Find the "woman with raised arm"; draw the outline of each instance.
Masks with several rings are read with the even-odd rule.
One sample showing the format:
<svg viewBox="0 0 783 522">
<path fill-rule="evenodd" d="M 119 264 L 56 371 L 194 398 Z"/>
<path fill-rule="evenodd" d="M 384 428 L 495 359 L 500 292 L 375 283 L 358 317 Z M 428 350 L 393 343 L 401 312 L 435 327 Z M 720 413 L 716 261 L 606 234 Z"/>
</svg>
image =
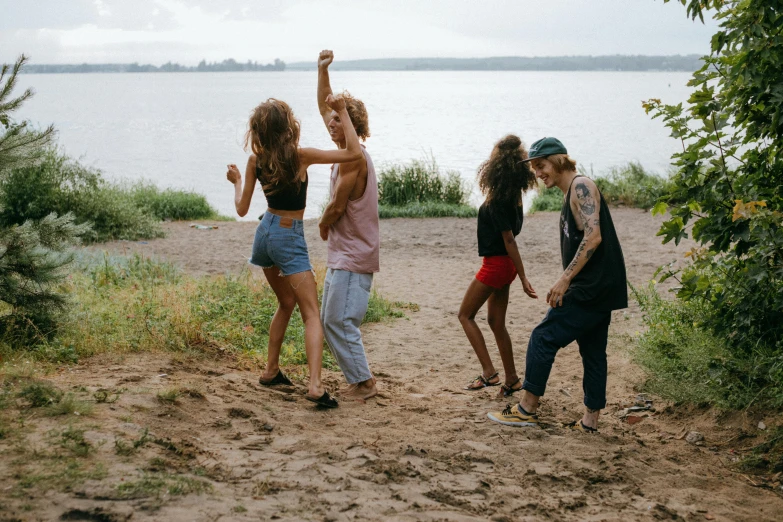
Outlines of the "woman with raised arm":
<svg viewBox="0 0 783 522">
<path fill-rule="evenodd" d="M 250 117 L 245 146 L 253 151 L 247 162 L 244 185 L 241 174 L 236 165 L 228 165 L 227 179 L 235 186 L 235 206 L 239 216 L 247 215 L 257 179 L 267 199 L 268 207 L 256 231 L 250 263 L 261 267 L 278 300 L 278 308 L 270 324 L 267 365 L 259 380 L 260 384 L 267 386 L 292 383 L 279 369 L 279 357 L 284 335 L 295 306 L 299 306 L 305 328 L 305 345 L 310 377 L 309 387 L 306 398 L 320 406 L 334 408 L 339 404 L 324 388 L 321 381 L 323 334 L 319 313 L 316 284 L 304 236 L 303 221 L 308 181 L 307 169 L 310 165 L 353 162 L 362 157 L 360 145 L 343 100 L 330 95 L 325 102 L 340 115 L 346 139 L 346 148 L 329 151 L 299 147 L 300 125 L 289 106 L 284 102 L 271 98 L 254 109 Z"/>
</svg>

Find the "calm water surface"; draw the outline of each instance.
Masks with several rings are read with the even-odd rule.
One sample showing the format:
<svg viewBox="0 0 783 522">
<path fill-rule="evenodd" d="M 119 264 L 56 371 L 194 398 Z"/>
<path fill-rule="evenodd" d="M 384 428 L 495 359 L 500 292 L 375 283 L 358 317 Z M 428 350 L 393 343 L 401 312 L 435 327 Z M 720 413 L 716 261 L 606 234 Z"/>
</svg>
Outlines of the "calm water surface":
<svg viewBox="0 0 783 522">
<path fill-rule="evenodd" d="M 507 133 L 517 133 L 528 145 L 542 136 L 559 136 L 575 159 L 598 174 L 629 161 L 639 161 L 647 168 L 664 174 L 678 145 L 659 121 L 651 121 L 641 108 L 641 101 L 654 97 L 673 104 L 688 99 L 688 73 L 654 72 L 335 72 L 331 80 L 335 91 L 345 88 L 364 101 L 369 111 L 371 135 L 366 144 L 377 166 L 433 156 L 444 169 L 458 170 L 464 179 L 474 181 L 476 167 L 487 158 L 494 142 Z M 59 142 L 66 152 L 101 170 L 108 179 L 151 180 L 162 187 L 191 189 L 205 194 L 212 205 L 225 215 L 234 215 L 233 189 L 225 179 L 226 163 L 237 163 L 243 170 L 247 155 L 241 147 L 250 109 L 270 96 L 288 101 L 302 124 L 301 145 L 323 148 L 333 147 L 316 107 L 316 72 L 251 73 L 85 74 L 22 75 L 19 87 L 33 86 L 37 95 L 25 105 L 19 116 L 44 125 L 53 123 L 59 131 Z M 328 197 L 328 166 L 311 167 L 307 217 L 317 217 L 319 205 Z M 263 196 L 257 190 L 248 217 L 256 218 L 266 207 Z"/>
</svg>

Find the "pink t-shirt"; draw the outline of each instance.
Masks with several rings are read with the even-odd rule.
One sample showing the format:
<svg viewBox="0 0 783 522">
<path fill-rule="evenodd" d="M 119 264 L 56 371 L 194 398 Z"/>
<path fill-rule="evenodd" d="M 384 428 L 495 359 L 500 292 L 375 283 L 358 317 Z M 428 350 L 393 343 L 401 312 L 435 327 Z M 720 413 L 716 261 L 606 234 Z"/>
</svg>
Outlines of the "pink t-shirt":
<svg viewBox="0 0 783 522">
<path fill-rule="evenodd" d="M 346 211 L 338 221 L 330 226 L 328 240 L 327 267 L 359 273 L 374 273 L 379 271 L 379 250 L 380 244 L 378 206 L 378 185 L 373 163 L 366 149 L 362 146 L 367 168 L 367 184 L 363 195 L 356 200 L 348 201 Z M 335 164 L 332 169 L 330 179 L 330 194 L 333 194 L 337 180 L 339 164 Z"/>
</svg>

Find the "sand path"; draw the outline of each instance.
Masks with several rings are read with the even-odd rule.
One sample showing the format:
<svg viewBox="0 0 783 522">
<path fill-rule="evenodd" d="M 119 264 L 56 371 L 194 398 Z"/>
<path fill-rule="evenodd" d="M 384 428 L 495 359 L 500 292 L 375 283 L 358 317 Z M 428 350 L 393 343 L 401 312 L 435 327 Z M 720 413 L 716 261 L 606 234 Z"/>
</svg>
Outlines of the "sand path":
<svg viewBox="0 0 783 522">
<path fill-rule="evenodd" d="M 116 459 L 106 480 L 89 482 L 75 494 L 56 494 L 45 514 L 55 518 L 67 509 L 100 510 L 122 519 L 129 514 L 135 520 L 569 520 L 781 520 L 783 498 L 753 486 L 741 475 L 730 470 L 724 444 L 740 420 L 713 419 L 710 413 L 675 408 L 656 398 L 657 413 L 632 426 L 619 418 L 618 411 L 634 402 L 642 375 L 626 353 L 633 335 L 642 328 L 637 304 L 614 314 L 610 332 L 608 405 L 598 435 L 575 434 L 560 425 L 581 416 L 581 363 L 574 345 L 560 352 L 541 409 L 542 429 L 510 429 L 487 421 L 486 411 L 502 408 L 505 402 L 494 398 L 497 388 L 470 393 L 461 389 L 480 369 L 456 317 L 463 293 L 478 267 L 474 220 L 451 219 L 382 221 L 382 269 L 374 284 L 387 298 L 416 303 L 421 309 L 406 318 L 363 328 L 372 368 L 378 377 L 381 396 L 366 403 L 344 403 L 335 411 L 318 411 L 303 399 L 304 387 L 276 392 L 256 385 L 257 373 L 220 361 L 189 360 L 166 355 L 92 359 L 58 378 L 64 386 L 89 381 L 89 386 L 130 387 L 112 409 L 100 413 L 103 431 L 131 439 L 148 427 L 157 437 L 171 439 L 180 453 L 163 457 L 184 472 L 200 471 L 214 488 L 212 493 L 153 501 L 149 499 L 121 500 L 106 492 L 121 477 L 137 476 L 141 465 L 165 450 L 159 445 L 146 446 L 136 459 Z M 167 224 L 168 238 L 144 243 L 116 243 L 100 246 L 113 251 L 137 251 L 166 257 L 201 275 L 241 270 L 251 242 L 255 223 L 221 223 L 219 230 L 194 230 L 185 223 Z M 686 246 L 661 245 L 655 234 L 659 220 L 639 210 L 615 209 L 613 213 L 632 284 L 645 285 L 658 265 L 683 256 Z M 528 215 L 518 241 L 529 279 L 542 296 L 560 274 L 556 213 Z M 546 304 L 527 298 L 517 282 L 512 288 L 507 321 L 521 375 L 529 332 L 545 314 Z M 149 392 L 182 383 L 199 384 L 207 391 L 205 400 L 185 400 L 175 406 L 160 406 Z M 314 263 L 324 263 L 325 249 L 312 222 L 305 227 Z M 478 316 L 498 369 L 501 365 L 483 311 Z M 692 445 L 676 436 L 697 429 L 706 435 L 703 445 Z M 327 371 L 327 384 L 333 388 L 341 384 L 341 375 Z"/>
</svg>

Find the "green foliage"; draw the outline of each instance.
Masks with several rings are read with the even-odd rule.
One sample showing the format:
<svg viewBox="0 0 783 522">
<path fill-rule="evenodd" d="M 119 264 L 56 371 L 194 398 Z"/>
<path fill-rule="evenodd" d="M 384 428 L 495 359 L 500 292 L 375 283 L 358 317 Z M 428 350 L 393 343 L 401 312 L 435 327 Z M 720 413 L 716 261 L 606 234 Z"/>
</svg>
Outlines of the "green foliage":
<svg viewBox="0 0 783 522">
<path fill-rule="evenodd" d="M 139 480 L 124 482 L 116 486 L 117 494 L 124 499 L 136 499 L 153 497 L 172 496 L 207 493 L 212 491 L 212 486 L 207 482 L 182 475 L 163 473 L 143 473 Z"/>
<path fill-rule="evenodd" d="M 478 212 L 477 208 L 469 205 L 444 203 L 440 202 L 426 201 L 428 202 L 414 202 L 399 206 L 383 204 L 379 205 L 379 216 L 381 219 L 394 218 L 412 218 L 445 217 L 473 218 L 477 216 Z"/>
<path fill-rule="evenodd" d="M 530 213 L 541 211 L 560 211 L 563 204 L 563 192 L 557 187 L 546 188 L 543 184 L 538 183 L 537 193 L 532 202 Z"/>
<path fill-rule="evenodd" d="M 83 357 L 105 352 L 125 353 L 129 352 L 167 350 L 203 354 L 235 353 L 253 358 L 266 356 L 270 322 L 278 306 L 274 293 L 262 278 L 251 276 L 249 271 L 237 276 L 195 278 L 184 275 L 172 265 L 152 258 L 98 255 L 81 257 L 68 283 L 73 303 L 66 322 L 59 328 L 53 338 L 33 344 L 14 345 L 0 344 L 0 356 L 24 351 L 26 358 L 55 362 L 74 362 Z M 294 313 L 287 330 L 280 363 L 287 366 L 305 364 L 304 327 L 299 313 Z M 373 291 L 365 322 L 377 321 L 401 315 L 401 310 L 415 305 L 389 302 Z M 198 390 L 168 390 L 159 398 L 164 402 L 174 400 L 183 393 L 197 398 Z M 323 356 L 326 367 L 335 367 L 328 349 Z"/>
<path fill-rule="evenodd" d="M 18 397 L 26 401 L 29 407 L 35 408 L 47 406 L 60 402 L 63 396 L 62 392 L 51 384 L 45 381 L 36 381 L 27 385 L 18 393 Z"/>
<path fill-rule="evenodd" d="M 711 310 L 702 326 L 727 341 L 733 357 L 742 361 L 758 357 L 768 360 L 769 371 L 760 375 L 774 389 L 780 381 L 783 352 L 783 247 L 783 123 L 783 88 L 780 82 L 780 72 L 783 68 L 783 5 L 765 0 L 680 0 L 691 17 L 702 16 L 703 9 L 716 8 L 720 29 L 711 40 L 711 55 L 703 58 L 704 66 L 694 74 L 689 84 L 694 88 L 687 105 L 667 105 L 656 99 L 647 101 L 643 108 L 655 118 L 662 118 L 674 138 L 681 140 L 683 151 L 672 156 L 677 169 L 667 201 L 670 216 L 659 232 L 665 242 L 673 240 L 677 243 L 690 235 L 704 247 L 692 252 L 692 264 L 680 274 L 669 271 L 664 277 L 676 276 L 681 284 L 677 294 L 680 299 L 703 301 Z M 661 212 L 667 209 L 660 205 L 655 211 Z M 779 401 L 766 393 L 767 400 Z"/>
<path fill-rule="evenodd" d="M 435 202 L 448 204 L 456 206 L 463 206 L 468 204 L 470 189 L 467 184 L 463 182 L 457 172 L 449 172 L 442 175 L 436 161 L 432 158 L 427 161 L 415 160 L 403 165 L 392 165 L 381 170 L 379 177 L 379 204 L 386 206 L 403 206 L 413 203 Z"/>
<path fill-rule="evenodd" d="M 161 220 L 182 220 L 215 219 L 227 220 L 228 218 L 218 215 L 215 209 L 211 207 L 203 195 L 188 191 L 169 189 L 162 190 L 153 184 L 146 182 L 139 182 L 126 189 L 136 206 L 141 209 L 144 214 L 154 216 Z"/>
<path fill-rule="evenodd" d="M 729 342 L 704 326 L 715 312 L 703 300 L 664 300 L 657 292 L 653 282 L 645 289 L 632 288 L 633 295 L 638 301 L 643 312 L 643 321 L 647 328 L 638 339 L 633 351 L 634 359 L 649 373 L 646 386 L 649 391 L 674 401 L 716 405 L 725 408 L 733 408 L 745 406 L 761 393 L 783 404 L 783 383 L 778 381 L 777 389 L 766 387 L 775 359 L 758 354 L 752 357 L 739 359 L 732 351 Z"/>
<path fill-rule="evenodd" d="M 39 220 L 53 212 L 59 214 L 72 213 L 78 222 L 88 222 L 92 228 L 84 237 L 89 241 L 103 241 L 115 239 L 136 240 L 163 236 L 159 223 L 162 219 L 226 219 L 218 215 L 203 196 L 190 192 L 170 189 L 162 190 L 150 184 L 141 182 L 133 185 L 112 184 L 105 181 L 100 171 L 85 166 L 54 149 L 49 149 L 43 153 L 39 162 L 10 170 L 6 176 L 0 180 L 0 225 L 8 226 L 22 223 L 27 220 Z"/>
<path fill-rule="evenodd" d="M 23 343 L 36 339 L 50 339 L 67 299 L 57 287 L 65 275 L 65 270 L 72 260 L 70 249 L 89 228 L 74 224 L 73 216 L 66 214 L 59 217 L 50 211 L 40 213 L 36 222 L 19 221 L 14 223 L 0 222 L 0 339 L 15 343 Z M 28 88 L 20 97 L 10 98 L 19 73 L 27 58 L 21 56 L 13 66 L 3 65 L 0 71 L 0 168 L 0 184 L 4 183 L 15 168 L 35 168 L 40 162 L 44 149 L 51 141 L 54 131 L 51 127 L 43 131 L 32 130 L 26 122 L 16 123 L 10 117 L 33 94 Z M 4 202 L 0 201 L 0 214 Z"/>
</svg>

